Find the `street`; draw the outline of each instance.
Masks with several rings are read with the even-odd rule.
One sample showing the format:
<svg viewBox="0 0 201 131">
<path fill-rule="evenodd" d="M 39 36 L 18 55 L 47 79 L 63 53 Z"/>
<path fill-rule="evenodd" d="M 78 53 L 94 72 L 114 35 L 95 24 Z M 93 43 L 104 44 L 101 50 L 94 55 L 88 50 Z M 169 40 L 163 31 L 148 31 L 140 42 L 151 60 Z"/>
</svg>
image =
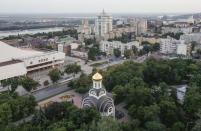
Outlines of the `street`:
<svg viewBox="0 0 201 131">
<path fill-rule="evenodd" d="M 45 88 L 43 88 L 33 92 L 32 94 L 35 98 L 37 102 L 41 101 L 54 96 L 64 92 L 70 90 L 71 88 L 67 86 L 67 83 L 72 80 L 79 78 L 80 74 L 79 74 L 74 77 L 72 77 L 68 79 L 64 79 L 59 81 L 58 84 L 54 84 L 49 86 Z M 92 71 L 92 67 L 87 64 L 82 60 L 75 58 L 73 58 L 77 63 L 78 64 L 82 67 L 83 72 L 87 74 L 88 76 Z M 103 65 L 97 68 L 100 69 L 105 70 L 109 67 L 115 65 L 122 64 L 127 61 L 129 61 L 129 59 L 127 60 L 120 60 L 111 62 L 107 64 Z M 138 57 L 137 59 L 133 60 L 134 61 L 140 63 L 141 63 L 147 59 L 147 56 L 143 55 L 145 56 Z"/>
<path fill-rule="evenodd" d="M 71 88 L 67 86 L 67 83 L 62 83 L 64 84 L 58 84 L 52 85 L 46 88 L 44 88 L 40 90 L 33 92 L 32 94 L 35 98 L 37 102 L 41 101 L 48 98 L 52 97 L 58 94 L 62 93 L 71 89 Z"/>
</svg>

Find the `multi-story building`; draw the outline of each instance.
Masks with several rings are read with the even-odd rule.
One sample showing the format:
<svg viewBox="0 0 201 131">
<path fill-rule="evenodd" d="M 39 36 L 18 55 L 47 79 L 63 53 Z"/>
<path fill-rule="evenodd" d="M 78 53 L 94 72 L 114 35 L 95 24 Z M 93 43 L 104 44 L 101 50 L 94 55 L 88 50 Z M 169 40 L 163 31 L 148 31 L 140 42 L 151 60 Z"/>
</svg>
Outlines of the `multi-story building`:
<svg viewBox="0 0 201 131">
<path fill-rule="evenodd" d="M 159 43 L 160 43 L 160 39 L 159 38 L 151 37 L 136 37 L 136 41 L 137 40 L 141 43 L 145 41 L 146 41 L 152 44 Z"/>
<path fill-rule="evenodd" d="M 134 18 L 136 19 L 131 19 L 129 23 L 131 26 L 132 27 L 136 28 L 135 29 L 136 35 L 139 35 L 147 33 L 147 27 L 148 29 L 147 24 L 147 20 L 142 18 Z"/>
<path fill-rule="evenodd" d="M 113 30 L 105 35 L 105 39 L 107 40 L 108 39 L 115 39 L 113 38 L 117 37 L 115 38 L 122 37 L 122 34 L 129 33 L 134 35 L 135 37 L 136 33 L 136 28 L 132 27 L 122 27 L 120 28 L 113 28 Z"/>
<path fill-rule="evenodd" d="M 201 43 L 201 33 L 193 33 L 191 34 L 185 34 L 180 37 L 181 40 L 185 40 L 186 43 L 190 43 L 194 41 L 198 43 Z"/>
<path fill-rule="evenodd" d="M 100 37 L 104 37 L 105 35 L 106 34 L 110 32 L 111 30 L 112 32 L 113 26 L 113 20 L 112 16 L 106 13 L 105 13 L 104 9 L 103 12 L 99 15 L 97 17 L 95 22 L 95 26 L 96 30 L 95 34 Z"/>
<path fill-rule="evenodd" d="M 65 55 L 71 55 L 71 45 L 62 44 L 58 44 L 58 51 L 61 52 L 65 53 Z"/>
<path fill-rule="evenodd" d="M 113 55 L 114 48 L 115 49 L 119 49 L 121 51 L 121 55 L 123 55 L 126 49 L 127 50 L 131 50 L 133 47 L 134 46 L 138 48 L 139 50 L 140 46 L 140 43 L 137 41 L 132 42 L 128 43 L 123 43 L 119 41 L 111 41 L 113 42 L 105 41 L 101 41 L 100 44 L 100 49 L 101 51 L 106 53 L 108 55 Z"/>
<path fill-rule="evenodd" d="M 177 45 L 186 42 L 182 40 L 177 40 L 173 38 L 169 37 L 165 39 L 161 39 L 160 46 L 160 52 L 163 54 L 176 54 L 177 52 Z"/>
<path fill-rule="evenodd" d="M 90 25 L 89 27 L 89 23 L 88 19 L 84 19 L 82 20 L 82 24 L 83 25 L 79 26 L 78 31 L 79 32 L 83 34 L 90 35 L 92 31 Z"/>
<path fill-rule="evenodd" d="M 193 29 L 192 27 L 181 28 L 169 27 L 162 27 L 162 34 L 169 33 L 181 33 L 188 34 L 192 33 Z"/>
</svg>

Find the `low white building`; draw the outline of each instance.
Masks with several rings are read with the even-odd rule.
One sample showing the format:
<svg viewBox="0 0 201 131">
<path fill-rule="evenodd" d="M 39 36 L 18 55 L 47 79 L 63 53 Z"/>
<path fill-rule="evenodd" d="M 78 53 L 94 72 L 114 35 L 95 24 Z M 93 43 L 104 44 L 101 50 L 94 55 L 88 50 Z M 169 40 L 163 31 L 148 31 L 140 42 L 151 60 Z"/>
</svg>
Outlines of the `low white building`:
<svg viewBox="0 0 201 131">
<path fill-rule="evenodd" d="M 33 71 L 49 67 L 52 67 L 60 65 L 64 63 L 65 55 L 64 53 L 55 51 L 50 51 L 52 52 L 45 52 L 39 55 L 35 55 L 27 57 L 17 58 L 19 59 L 23 61 L 24 61 L 24 63 L 27 69 L 27 72 Z"/>
<path fill-rule="evenodd" d="M 139 50 L 140 46 L 140 43 L 137 41 L 127 43 L 123 43 L 119 41 L 111 41 L 113 42 L 105 41 L 101 41 L 100 44 L 100 49 L 101 51 L 106 53 L 108 55 L 112 55 L 114 50 L 114 49 L 118 49 L 120 50 L 122 55 L 123 55 L 125 50 L 129 50 L 133 48 L 133 46 L 137 47 Z"/>
<path fill-rule="evenodd" d="M 181 55 L 182 55 L 186 56 L 187 54 L 188 49 L 188 45 L 184 43 L 179 43 L 181 44 L 177 44 L 176 54 Z"/>
<path fill-rule="evenodd" d="M 29 49 L 21 49 L 13 47 L 5 43 L 1 42 L 0 43 L 0 80 L 2 80 L 10 78 L 24 75 L 28 72 L 30 72 L 45 68 L 52 67 L 63 64 L 64 63 L 65 55 L 64 53 L 58 52 L 57 51 L 45 52 L 37 51 Z"/>
<path fill-rule="evenodd" d="M 177 97 L 178 102 L 181 104 L 183 104 L 186 92 L 187 88 L 187 85 L 180 85 L 182 86 L 178 86 L 176 91 Z"/>
<path fill-rule="evenodd" d="M 72 56 L 80 58 L 87 59 L 88 57 L 88 53 L 86 52 L 84 52 L 73 50 L 72 49 L 71 54 Z"/>
</svg>

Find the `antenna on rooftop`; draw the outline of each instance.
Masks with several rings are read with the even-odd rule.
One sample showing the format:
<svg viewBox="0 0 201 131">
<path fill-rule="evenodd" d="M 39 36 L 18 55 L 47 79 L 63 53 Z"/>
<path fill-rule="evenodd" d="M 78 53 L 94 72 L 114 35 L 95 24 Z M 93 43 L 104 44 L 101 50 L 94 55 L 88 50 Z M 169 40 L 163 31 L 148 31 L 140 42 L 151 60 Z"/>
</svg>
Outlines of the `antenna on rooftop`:
<svg viewBox="0 0 201 131">
<path fill-rule="evenodd" d="M 103 7 L 103 14 L 105 14 L 105 11 Z"/>
</svg>

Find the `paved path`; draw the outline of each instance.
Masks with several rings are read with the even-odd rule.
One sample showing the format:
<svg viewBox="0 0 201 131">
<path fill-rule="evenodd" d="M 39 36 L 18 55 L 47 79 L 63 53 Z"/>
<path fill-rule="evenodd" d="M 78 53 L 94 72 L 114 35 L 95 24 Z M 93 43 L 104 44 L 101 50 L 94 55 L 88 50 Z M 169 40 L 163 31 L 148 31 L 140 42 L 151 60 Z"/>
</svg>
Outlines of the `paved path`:
<svg viewBox="0 0 201 131">
<path fill-rule="evenodd" d="M 35 98 L 37 102 L 41 101 L 45 99 L 49 98 L 64 92 L 70 90 L 71 88 L 67 86 L 67 83 L 63 83 L 65 84 L 59 84 L 53 85 L 43 89 L 33 92 L 32 94 Z"/>
<path fill-rule="evenodd" d="M 27 117 L 13 123 L 13 124 L 17 126 L 24 123 L 30 122 L 34 116 L 35 115 L 31 115 Z"/>
<path fill-rule="evenodd" d="M 119 120 L 121 122 L 128 122 L 130 119 L 130 115 L 129 117 L 128 112 L 124 107 L 127 105 L 123 102 L 121 103 L 117 105 L 116 104 L 116 109 L 124 113 L 124 117 Z"/>
</svg>

